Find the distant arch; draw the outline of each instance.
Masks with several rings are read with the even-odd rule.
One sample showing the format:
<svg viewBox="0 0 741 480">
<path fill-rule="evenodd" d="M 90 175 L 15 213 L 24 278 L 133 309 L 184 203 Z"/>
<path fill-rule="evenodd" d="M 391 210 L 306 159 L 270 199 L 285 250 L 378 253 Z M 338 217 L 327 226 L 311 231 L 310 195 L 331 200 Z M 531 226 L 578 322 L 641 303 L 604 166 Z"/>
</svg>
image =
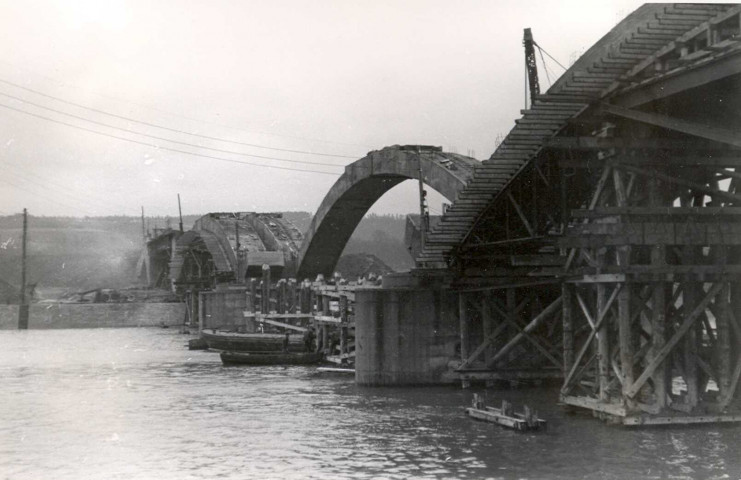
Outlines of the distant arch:
<svg viewBox="0 0 741 480">
<path fill-rule="evenodd" d="M 344 173 L 332 187 L 325 197 L 305 234 L 299 255 L 297 278 L 313 278 L 318 274 L 331 275 L 347 242 L 360 221 L 373 204 L 390 189 L 407 179 L 418 179 L 421 171 L 425 183 L 439 192 L 452 202 L 473 175 L 474 167 L 479 163 L 475 159 L 455 154 L 442 152 L 439 147 L 414 146 L 394 146 L 371 152 L 365 157 L 347 166 Z"/>
</svg>

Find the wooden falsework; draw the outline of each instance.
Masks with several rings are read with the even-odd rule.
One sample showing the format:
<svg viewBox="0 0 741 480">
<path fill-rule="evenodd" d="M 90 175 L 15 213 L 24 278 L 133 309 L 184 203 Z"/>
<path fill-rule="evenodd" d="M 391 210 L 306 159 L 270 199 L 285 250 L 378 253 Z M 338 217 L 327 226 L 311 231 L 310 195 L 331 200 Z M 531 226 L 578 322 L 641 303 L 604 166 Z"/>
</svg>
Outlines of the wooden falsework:
<svg viewBox="0 0 741 480">
<path fill-rule="evenodd" d="M 718 107 L 718 115 L 705 112 L 690 84 L 725 104 L 730 94 L 718 80 L 739 74 L 738 19 L 740 8 L 698 5 L 669 7 L 587 68 L 578 68 L 549 95 L 541 96 L 482 169 L 465 192 L 460 215 L 446 222 L 439 243 L 432 234 L 437 257 L 464 275 L 468 310 L 462 329 L 462 362 L 458 373 L 468 379 L 501 378 L 559 366 L 565 377 L 561 393 L 563 402 L 627 424 L 738 421 L 741 417 L 741 325 L 735 315 L 741 310 L 741 142 L 726 107 Z M 721 25 L 703 21 L 728 8 L 734 21 Z M 562 304 L 553 314 L 534 322 L 559 296 Z M 685 8 L 701 14 L 697 19 L 686 16 Z M 656 85 L 666 85 L 672 91 L 655 92 Z M 442 248 L 454 242 L 452 254 Z"/>
<path fill-rule="evenodd" d="M 735 325 L 732 304 L 741 302 L 739 256 L 729 256 L 729 250 L 741 251 L 739 198 L 735 186 L 721 188 L 714 167 L 670 172 L 657 168 L 650 170 L 620 164 L 618 156 L 611 164 L 604 164 L 587 209 L 572 215 L 562 245 L 572 247 L 566 267 L 563 294 L 564 355 L 566 376 L 561 394 L 562 402 L 612 417 L 626 424 L 693 423 L 707 421 L 741 421 L 738 387 L 741 370 L 741 355 L 731 347 L 741 339 L 741 325 Z M 635 241 L 635 231 L 647 232 L 650 226 L 653 237 Z M 591 330 L 585 338 L 577 334 L 581 323 Z M 605 232 L 587 237 L 576 238 L 586 232 Z M 675 389 L 680 376 L 685 389 Z M 575 309 L 569 299 L 572 295 L 579 307 Z M 710 380 L 716 383 L 719 391 L 714 393 Z M 713 200 L 707 204 L 703 201 L 707 194 Z M 604 341 L 616 334 L 616 341 Z M 574 357 L 575 345 L 581 345 Z M 708 416 L 701 412 L 717 412 Z"/>
</svg>

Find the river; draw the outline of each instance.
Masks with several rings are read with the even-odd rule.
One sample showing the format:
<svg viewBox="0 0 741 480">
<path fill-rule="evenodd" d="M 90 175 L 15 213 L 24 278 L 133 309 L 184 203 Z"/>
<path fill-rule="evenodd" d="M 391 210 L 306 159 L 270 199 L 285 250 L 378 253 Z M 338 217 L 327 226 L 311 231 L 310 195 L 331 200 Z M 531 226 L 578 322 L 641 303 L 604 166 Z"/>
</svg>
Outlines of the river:
<svg viewBox="0 0 741 480">
<path fill-rule="evenodd" d="M 469 419 L 462 414 L 476 389 L 464 391 L 456 387 L 400 388 L 362 388 L 345 376 L 319 373 L 312 367 L 223 367 L 216 353 L 186 350 L 187 337 L 172 329 L 120 329 L 0 331 L 0 478 L 5 479 L 248 479 L 395 479 L 418 478 L 588 479 L 741 478 L 741 426 L 717 425 L 633 429 L 606 425 L 586 415 L 568 415 L 556 404 L 557 388 L 525 388 L 486 392 L 490 404 L 506 398 L 516 405 L 529 404 L 550 422 L 547 433 L 521 434 Z"/>
</svg>

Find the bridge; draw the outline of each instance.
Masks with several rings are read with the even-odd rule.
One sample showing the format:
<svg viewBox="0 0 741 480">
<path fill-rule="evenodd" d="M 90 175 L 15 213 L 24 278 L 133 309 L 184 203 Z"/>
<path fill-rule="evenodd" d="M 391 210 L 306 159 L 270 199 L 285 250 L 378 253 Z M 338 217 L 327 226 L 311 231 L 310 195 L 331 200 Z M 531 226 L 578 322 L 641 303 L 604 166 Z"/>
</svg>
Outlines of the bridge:
<svg viewBox="0 0 741 480">
<path fill-rule="evenodd" d="M 298 278 L 313 278 L 320 274 L 327 276 L 331 275 L 350 237 L 360 221 L 374 203 L 389 190 L 405 180 L 421 178 L 424 183 L 436 190 L 452 202 L 473 174 L 474 167 L 479 163 L 474 159 L 456 154 L 442 152 L 439 147 L 416 146 L 394 146 L 371 152 L 365 157 L 347 166 L 345 171 L 328 192 L 313 219 L 305 235 L 299 256 Z"/>
<path fill-rule="evenodd" d="M 219 283 L 244 282 L 245 276 L 258 277 L 262 275 L 262 265 L 269 265 L 275 277 L 295 275 L 298 252 L 298 245 L 302 238 L 301 232 L 279 213 L 228 212 L 224 213 L 210 213 L 196 220 L 192 229 L 178 238 L 170 257 L 169 268 L 169 277 L 174 285 L 183 288 L 193 287 L 197 288 L 213 286 L 214 282 Z"/>
<path fill-rule="evenodd" d="M 626 424 L 740 421 L 741 329 L 741 244 L 740 161 L 741 6 L 734 4 L 646 4 L 628 16 L 586 52 L 545 94 L 538 96 L 490 158 L 476 165 L 453 188 L 435 187 L 454 202 L 430 232 L 405 289 L 385 288 L 356 292 L 356 380 L 369 384 L 433 383 L 450 374 L 447 360 L 458 357 L 452 376 L 465 387 L 474 381 L 561 379 L 561 402 L 614 422 Z M 421 153 L 396 147 L 375 152 L 350 167 L 323 201 L 302 247 L 299 274 L 329 272 L 359 219 L 384 192 L 406 178 L 417 178 L 426 158 L 453 158 L 441 152 Z M 436 287 L 418 279 L 442 273 Z"/>
</svg>

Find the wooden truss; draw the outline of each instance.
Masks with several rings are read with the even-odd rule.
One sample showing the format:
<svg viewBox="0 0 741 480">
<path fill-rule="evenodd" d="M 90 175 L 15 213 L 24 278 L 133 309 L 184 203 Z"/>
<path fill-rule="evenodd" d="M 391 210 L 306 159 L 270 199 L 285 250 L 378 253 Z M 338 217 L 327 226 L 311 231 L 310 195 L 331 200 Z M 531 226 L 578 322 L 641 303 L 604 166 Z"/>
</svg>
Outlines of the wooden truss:
<svg viewBox="0 0 741 480">
<path fill-rule="evenodd" d="M 560 399 L 565 404 L 592 410 L 596 414 L 625 424 L 741 421 L 738 386 L 741 369 L 741 308 L 741 190 L 737 193 L 740 176 L 734 169 L 677 162 L 670 167 L 655 165 L 636 167 L 636 159 L 614 156 L 603 161 L 590 202 L 572 213 L 571 220 L 558 245 L 567 255 L 562 288 L 563 358 L 565 376 Z"/>
<path fill-rule="evenodd" d="M 508 287 L 480 292 L 460 292 L 459 297 L 459 310 L 461 341 L 461 363 L 457 369 L 464 386 L 468 386 L 471 380 L 536 380 L 561 377 L 563 369 L 561 321 L 561 293 L 552 288 Z"/>
</svg>

